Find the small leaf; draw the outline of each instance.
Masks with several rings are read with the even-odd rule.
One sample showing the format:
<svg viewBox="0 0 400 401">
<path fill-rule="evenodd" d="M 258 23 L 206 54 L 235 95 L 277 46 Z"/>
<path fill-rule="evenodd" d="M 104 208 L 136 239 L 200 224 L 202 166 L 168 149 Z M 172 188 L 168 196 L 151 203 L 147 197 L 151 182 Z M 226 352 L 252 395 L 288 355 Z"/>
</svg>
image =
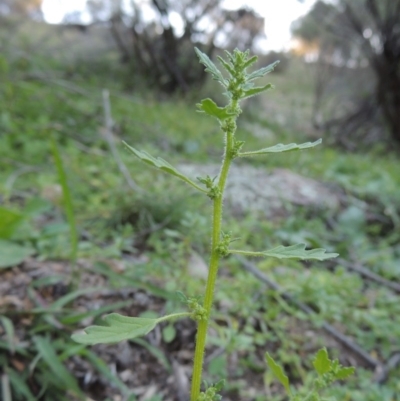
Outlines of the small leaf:
<svg viewBox="0 0 400 401">
<path fill-rule="evenodd" d="M 230 62 L 226 62 L 222 57 L 218 56 L 217 57 L 218 59 L 223 66 L 227 72 L 229 72 L 231 76 L 234 76 L 235 74 L 234 66 Z"/>
<path fill-rule="evenodd" d="M 166 343 L 170 343 L 171 342 L 175 339 L 176 335 L 176 331 L 173 325 L 172 324 L 168 324 L 170 325 L 165 326 L 162 331 L 162 335 L 163 339 Z"/>
<path fill-rule="evenodd" d="M 197 104 L 199 111 L 204 112 L 209 115 L 215 117 L 220 120 L 222 120 L 235 116 L 235 114 L 228 111 L 226 106 L 225 108 L 219 107 L 217 105 L 212 99 L 208 98 L 202 100 L 201 103 Z"/>
<path fill-rule="evenodd" d="M 335 377 L 336 379 L 341 380 L 345 379 L 354 374 L 355 370 L 355 368 L 353 367 L 343 367 L 336 373 Z"/>
<path fill-rule="evenodd" d="M 252 65 L 256 62 L 257 62 L 258 58 L 258 56 L 252 56 L 251 58 L 247 60 L 245 64 L 243 66 L 244 69 L 247 68 Z"/>
<path fill-rule="evenodd" d="M 217 392 L 221 391 L 224 388 L 226 380 L 222 379 L 220 380 L 213 386 Z"/>
<path fill-rule="evenodd" d="M 228 82 L 224 79 L 222 74 L 215 65 L 206 54 L 202 52 L 197 48 L 195 46 L 195 51 L 201 63 L 206 67 L 205 72 L 210 72 L 214 80 L 216 80 L 222 84 L 225 88 L 227 86 Z"/>
<path fill-rule="evenodd" d="M 175 293 L 177 298 L 179 301 L 180 302 L 186 304 L 188 299 L 185 294 L 184 294 L 180 291 L 176 291 Z"/>
<path fill-rule="evenodd" d="M 130 146 L 125 142 L 123 140 L 123 144 L 137 157 L 144 162 L 154 167 L 172 175 L 184 181 L 190 185 L 203 192 L 207 192 L 206 190 L 200 187 L 194 182 L 183 174 L 178 171 L 171 165 L 168 162 L 161 158 L 155 158 L 146 152 L 144 151 L 140 151 Z"/>
<path fill-rule="evenodd" d="M 4 316 L 0 316 L 0 321 L 3 325 L 6 336 L 7 341 L 11 354 L 14 354 L 15 350 L 14 335 L 14 327 L 13 323 L 8 317 Z"/>
<path fill-rule="evenodd" d="M 275 257 L 281 259 L 299 259 L 304 260 L 313 259 L 322 261 L 328 259 L 337 257 L 339 255 L 336 253 L 326 253 L 326 250 L 322 248 L 318 248 L 311 250 L 306 250 L 306 244 L 298 244 L 289 246 L 286 247 L 281 245 L 272 249 L 260 253 L 266 256 Z"/>
<path fill-rule="evenodd" d="M 244 91 L 244 93 L 241 97 L 242 99 L 251 97 L 259 94 L 269 89 L 273 88 L 273 86 L 272 84 L 268 84 L 262 87 L 255 87 Z"/>
<path fill-rule="evenodd" d="M 280 61 L 275 61 L 275 62 L 269 65 L 258 70 L 253 72 L 247 76 L 246 80 L 249 81 L 262 77 L 267 74 L 273 71 L 276 66 L 279 62 Z"/>
<path fill-rule="evenodd" d="M 107 326 L 90 326 L 85 329 L 84 330 L 86 334 L 75 334 L 71 336 L 73 340 L 79 343 L 91 345 L 101 343 L 113 343 L 146 335 L 155 327 L 158 322 L 158 319 L 128 317 L 120 315 L 115 312 L 104 317 L 104 320 Z"/>
<path fill-rule="evenodd" d="M 19 245 L 13 242 L 4 240 L 0 240 L 0 268 L 12 267 L 21 263 L 29 256 L 35 252 L 32 248 Z"/>
<path fill-rule="evenodd" d="M 10 239 L 16 231 L 21 224 L 25 216 L 16 211 L 0 206 L 0 238 L 6 239 Z"/>
<path fill-rule="evenodd" d="M 331 368 L 331 360 L 330 360 L 326 349 L 322 347 L 317 353 L 313 361 L 313 365 L 315 369 L 319 375 L 322 375 L 328 372 Z"/>
<path fill-rule="evenodd" d="M 322 138 L 314 142 L 308 142 L 301 144 L 292 143 L 290 144 L 278 144 L 271 147 L 261 149 L 256 151 L 244 152 L 239 154 L 239 156 L 249 156 L 266 154 L 271 153 L 279 153 L 306 149 L 314 147 L 322 143 Z"/>
<path fill-rule="evenodd" d="M 289 384 L 289 380 L 287 376 L 285 374 L 281 366 L 277 364 L 271 356 L 267 353 L 266 352 L 265 357 L 269 367 L 272 371 L 274 375 L 280 382 L 285 388 L 289 395 L 291 393 Z"/>
</svg>

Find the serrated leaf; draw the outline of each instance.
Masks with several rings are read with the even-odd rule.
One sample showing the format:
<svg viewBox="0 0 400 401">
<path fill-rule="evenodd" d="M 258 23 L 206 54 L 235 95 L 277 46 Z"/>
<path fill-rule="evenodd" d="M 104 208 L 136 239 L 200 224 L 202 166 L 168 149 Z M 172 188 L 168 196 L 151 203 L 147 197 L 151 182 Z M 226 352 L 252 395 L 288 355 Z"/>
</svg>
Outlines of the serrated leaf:
<svg viewBox="0 0 400 401">
<path fill-rule="evenodd" d="M 315 369 L 319 375 L 322 375 L 328 372 L 331 368 L 331 360 L 330 360 L 326 349 L 322 347 L 317 353 L 313 361 L 313 365 Z"/>
<path fill-rule="evenodd" d="M 354 374 L 355 370 L 355 368 L 353 367 L 343 367 L 336 373 L 335 377 L 336 379 L 341 380 L 345 379 Z"/>
<path fill-rule="evenodd" d="M 235 73 L 234 67 L 231 62 L 226 62 L 222 57 L 218 56 L 217 57 L 218 59 L 225 69 L 227 71 L 233 76 Z"/>
<path fill-rule="evenodd" d="M 155 328 L 158 321 L 157 319 L 149 318 L 140 318 L 123 316 L 116 313 L 112 313 L 104 317 L 103 321 L 107 324 L 103 326 L 90 326 L 85 329 L 84 330 L 86 334 L 74 334 L 71 338 L 78 343 L 94 345 L 100 343 L 114 343 L 125 340 L 131 339 L 145 335 Z"/>
<path fill-rule="evenodd" d="M 256 62 L 257 62 L 258 58 L 258 56 L 252 56 L 251 58 L 247 60 L 245 64 L 243 66 L 244 69 L 247 68 Z"/>
<path fill-rule="evenodd" d="M 220 120 L 224 120 L 231 117 L 235 116 L 235 114 L 228 111 L 226 106 L 224 108 L 217 106 L 217 105 L 212 99 L 208 98 L 202 100 L 201 103 L 197 104 L 199 111 L 204 112 L 209 115 L 215 117 Z"/>
<path fill-rule="evenodd" d="M 207 192 L 186 176 L 178 171 L 173 166 L 163 159 L 159 157 L 155 158 L 146 152 L 144 151 L 140 151 L 130 146 L 125 142 L 123 140 L 123 143 L 137 158 L 153 167 L 154 167 L 172 175 L 184 181 L 190 185 L 204 192 Z"/>
<path fill-rule="evenodd" d="M 261 149 L 256 151 L 244 152 L 239 154 L 239 156 L 249 156 L 266 154 L 271 153 L 279 153 L 306 149 L 314 147 L 322 143 L 322 139 L 318 139 L 317 141 L 313 142 L 308 142 L 301 144 L 292 143 L 288 144 L 278 144 L 271 147 Z"/>
<path fill-rule="evenodd" d="M 246 77 L 246 80 L 249 81 L 262 77 L 267 74 L 273 71 L 276 66 L 279 62 L 280 61 L 275 61 L 275 62 L 269 65 L 258 70 L 253 72 Z"/>
<path fill-rule="evenodd" d="M 289 395 L 291 393 L 289 384 L 289 380 L 287 376 L 285 374 L 282 367 L 276 363 L 272 357 L 267 353 L 266 352 L 265 357 L 269 367 L 273 373 L 277 380 L 279 380 L 282 385 L 283 385 Z"/>
<path fill-rule="evenodd" d="M 241 97 L 242 99 L 251 97 L 259 94 L 269 89 L 273 88 L 273 86 L 272 84 L 268 84 L 262 87 L 255 87 L 244 91 L 244 95 Z"/>
<path fill-rule="evenodd" d="M 214 80 L 216 80 L 222 84 L 225 88 L 227 85 L 227 81 L 224 79 L 222 74 L 208 56 L 197 48 L 195 46 L 195 51 L 201 63 L 206 67 L 205 72 L 210 72 Z"/>
<path fill-rule="evenodd" d="M 281 259 L 297 259 L 306 260 L 313 259 L 322 261 L 328 259 L 337 257 L 339 255 L 336 253 L 326 253 L 326 250 L 322 248 L 318 248 L 310 250 L 306 250 L 306 244 L 295 244 L 297 245 L 285 246 L 279 246 L 260 253 L 266 256 L 275 257 Z"/>
</svg>

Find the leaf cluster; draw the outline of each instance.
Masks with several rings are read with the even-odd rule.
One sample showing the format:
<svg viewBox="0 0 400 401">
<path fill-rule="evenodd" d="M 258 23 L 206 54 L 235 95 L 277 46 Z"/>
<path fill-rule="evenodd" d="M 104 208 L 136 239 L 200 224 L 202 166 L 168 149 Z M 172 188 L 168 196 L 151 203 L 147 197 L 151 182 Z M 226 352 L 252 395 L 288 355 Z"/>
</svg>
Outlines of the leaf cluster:
<svg viewBox="0 0 400 401">
<path fill-rule="evenodd" d="M 294 392 L 290 385 L 289 379 L 280 365 L 276 363 L 272 357 L 267 352 L 265 356 L 267 363 L 274 376 L 284 387 L 291 401 L 323 401 L 327 399 L 322 396 L 324 390 L 331 386 L 335 381 L 344 380 L 353 375 L 355 370 L 354 367 L 345 367 L 341 366 L 338 360 L 331 360 L 326 349 L 322 348 L 317 353 L 313 361 L 314 368 L 318 376 L 314 379 L 309 392 L 304 396 L 298 391 Z"/>
</svg>

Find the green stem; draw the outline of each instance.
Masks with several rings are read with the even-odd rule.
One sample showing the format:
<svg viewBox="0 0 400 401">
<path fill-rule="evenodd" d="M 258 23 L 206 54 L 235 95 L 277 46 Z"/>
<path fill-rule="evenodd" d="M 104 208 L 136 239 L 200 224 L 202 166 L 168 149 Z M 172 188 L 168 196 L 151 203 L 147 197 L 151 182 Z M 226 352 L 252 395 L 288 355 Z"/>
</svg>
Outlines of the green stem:
<svg viewBox="0 0 400 401">
<path fill-rule="evenodd" d="M 229 249 L 229 254 L 236 254 L 248 256 L 259 257 L 265 257 L 266 255 L 262 252 L 256 252 L 241 250 Z"/>
<path fill-rule="evenodd" d="M 157 319 L 157 323 L 161 323 L 161 322 L 175 319 L 179 318 L 186 317 L 190 316 L 192 314 L 189 312 L 182 312 L 180 313 L 176 313 L 161 317 Z"/>
<path fill-rule="evenodd" d="M 223 203 L 223 195 L 230 166 L 232 159 L 233 138 L 234 132 L 226 132 L 226 143 L 225 152 L 218 183 L 219 195 L 213 200 L 213 216 L 212 239 L 211 255 L 210 259 L 209 270 L 206 286 L 204 302 L 203 306 L 206 310 L 207 320 L 203 320 L 199 322 L 197 331 L 191 391 L 191 401 L 197 401 L 200 393 L 205 346 L 206 346 L 207 331 L 212 308 L 214 291 L 218 270 L 220 255 L 217 249 L 220 241 Z"/>
</svg>

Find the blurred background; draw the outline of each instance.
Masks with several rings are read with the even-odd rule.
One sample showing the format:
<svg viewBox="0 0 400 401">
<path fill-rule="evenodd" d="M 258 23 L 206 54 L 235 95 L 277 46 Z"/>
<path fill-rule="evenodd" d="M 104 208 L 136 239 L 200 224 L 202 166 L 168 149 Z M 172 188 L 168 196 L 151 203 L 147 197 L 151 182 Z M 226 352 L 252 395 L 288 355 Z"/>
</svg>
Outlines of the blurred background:
<svg viewBox="0 0 400 401">
<path fill-rule="evenodd" d="M 179 182 L 135 160 L 120 141 L 164 158 L 188 176 L 217 175 L 223 144 L 217 123 L 196 111 L 196 102 L 210 96 L 221 106 L 227 99 L 205 72 L 193 50 L 196 45 L 220 66 L 216 57 L 237 48 L 259 55 L 258 68 L 280 60 L 275 71 L 262 79 L 276 88 L 244 102 L 237 135 L 249 150 L 285 143 L 324 140 L 316 149 L 238 161 L 233 168 L 227 191 L 225 224 L 244 249 L 260 250 L 299 242 L 341 253 L 335 262 L 318 263 L 257 261 L 258 267 L 286 293 L 313 309 L 310 316 L 250 274 L 237 259 L 224 259 L 216 301 L 218 323 L 210 331 L 206 380 L 228 379 L 224 400 L 286 400 L 285 395 L 266 370 L 263 355 L 268 350 L 285 368 L 293 384 L 310 383 L 313 351 L 324 345 L 344 364 L 356 366 L 358 374 L 350 381 L 334 387 L 328 395 L 352 401 L 399 400 L 400 326 L 400 164 L 400 0 L 251 0 L 0 0 L 0 400 L 186 400 L 195 331 L 193 321 L 164 325 L 146 338 L 116 345 L 85 348 L 70 341 L 70 334 L 88 324 L 101 322 L 101 316 L 114 310 L 127 315 L 161 314 L 184 307 L 174 294 L 201 295 L 206 274 L 209 242 L 210 204 Z M 324 332 L 323 324 L 330 324 L 339 335 Z M 339 340 L 344 334 L 353 347 Z"/>
</svg>

